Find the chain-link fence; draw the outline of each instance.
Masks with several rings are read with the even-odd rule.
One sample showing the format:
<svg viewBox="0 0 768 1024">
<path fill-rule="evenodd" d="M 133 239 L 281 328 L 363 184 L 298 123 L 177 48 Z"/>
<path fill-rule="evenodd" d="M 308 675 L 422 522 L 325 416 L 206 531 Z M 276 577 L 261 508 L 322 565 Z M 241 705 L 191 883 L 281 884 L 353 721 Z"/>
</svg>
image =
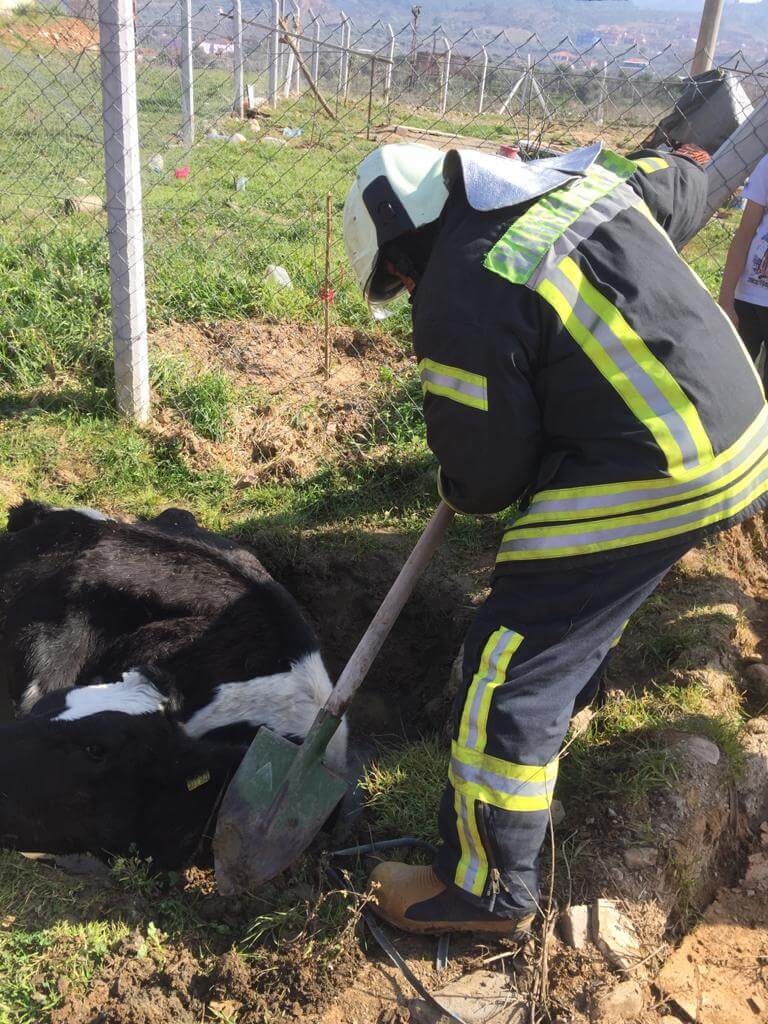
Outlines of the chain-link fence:
<svg viewBox="0 0 768 1024">
<path fill-rule="evenodd" d="M 224 7 L 188 0 L 168 4 L 107 0 L 71 0 L 67 12 L 23 7 L 0 17 L 0 277 L 5 295 L 0 318 L 0 377 L 26 388 L 84 363 L 102 384 L 110 376 L 109 343 L 113 342 L 120 408 L 140 418 L 147 415 L 146 328 L 166 346 L 151 383 L 168 391 L 183 368 L 167 351 L 203 359 L 203 342 L 226 349 L 230 364 L 269 395 L 292 393 L 288 416 L 313 420 L 326 445 L 342 439 L 368 450 L 385 438 L 407 437 L 418 396 L 406 356 L 407 314 L 374 329 L 346 266 L 341 241 L 341 208 L 356 165 L 377 142 L 409 138 L 440 147 L 463 145 L 494 151 L 515 144 L 525 158 L 601 139 L 622 153 L 635 148 L 682 94 L 691 57 L 668 48 L 649 57 L 634 46 L 595 39 L 581 49 L 566 38 L 554 46 L 516 31 L 487 35 L 473 29 L 454 39 L 439 29 L 424 35 L 415 24 L 358 26 L 342 13 L 331 16 L 277 0 L 261 11 L 227 0 Z M 714 290 L 738 213 L 727 208 L 692 243 L 688 256 Z M 727 63 L 753 104 L 768 95 L 768 73 L 736 53 Z M 256 438 L 268 459 L 280 445 Z"/>
</svg>

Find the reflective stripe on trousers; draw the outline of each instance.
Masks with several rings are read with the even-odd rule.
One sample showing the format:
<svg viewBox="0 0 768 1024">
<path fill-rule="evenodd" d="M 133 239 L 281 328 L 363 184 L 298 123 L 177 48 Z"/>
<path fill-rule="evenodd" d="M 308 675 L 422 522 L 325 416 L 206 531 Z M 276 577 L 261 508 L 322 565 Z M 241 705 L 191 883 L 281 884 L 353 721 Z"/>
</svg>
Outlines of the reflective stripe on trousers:
<svg viewBox="0 0 768 1024">
<path fill-rule="evenodd" d="M 523 637 L 515 631 L 501 627 L 491 634 L 483 648 L 479 665 L 468 688 L 461 717 L 458 740 L 452 744 L 449 780 L 453 787 L 457 832 L 461 853 L 454 876 L 455 885 L 479 897 L 486 887 L 490 868 L 488 854 L 478 827 L 479 805 L 490 805 L 509 811 L 546 811 L 550 806 L 557 773 L 557 761 L 544 765 L 523 765 L 486 754 L 488 720 L 495 689 L 505 682 L 510 661 L 523 642 Z"/>
</svg>

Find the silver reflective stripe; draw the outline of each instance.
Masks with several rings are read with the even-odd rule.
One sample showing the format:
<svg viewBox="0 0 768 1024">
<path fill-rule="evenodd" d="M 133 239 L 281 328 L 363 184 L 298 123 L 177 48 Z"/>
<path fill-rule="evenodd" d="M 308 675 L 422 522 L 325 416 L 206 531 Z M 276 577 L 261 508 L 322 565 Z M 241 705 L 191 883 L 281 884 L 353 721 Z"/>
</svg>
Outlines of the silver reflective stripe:
<svg viewBox="0 0 768 1024">
<path fill-rule="evenodd" d="M 573 314 L 591 334 L 647 403 L 654 415 L 663 421 L 680 449 L 683 467 L 687 469 L 694 468 L 700 464 L 696 444 L 682 416 L 672 406 L 652 378 L 627 350 L 621 340 L 601 318 L 582 300 L 576 288 L 560 269 L 555 268 L 547 278 L 564 296 L 573 310 Z"/>
<path fill-rule="evenodd" d="M 469 814 L 474 814 L 474 802 L 459 793 L 459 802 L 460 814 L 465 838 L 470 857 L 466 875 L 462 887 L 467 891 L 473 891 L 478 879 L 480 872 L 483 868 L 484 854 L 479 850 L 474 837 L 474 830 L 470 822 Z"/>
<path fill-rule="evenodd" d="M 465 782 L 475 784 L 486 790 L 493 791 L 510 796 L 539 797 L 544 797 L 548 798 L 554 789 L 555 781 L 545 779 L 545 768 L 540 769 L 541 781 L 533 782 L 511 778 L 483 769 L 468 765 L 454 757 L 451 761 L 451 769 L 456 777 Z"/>
<path fill-rule="evenodd" d="M 646 536 L 652 540 L 655 533 L 684 532 L 685 527 L 696 528 L 704 520 L 709 520 L 714 516 L 716 521 L 726 518 L 742 499 L 752 491 L 759 492 L 761 485 L 768 481 L 768 469 L 764 469 L 756 478 L 749 481 L 736 493 L 729 492 L 722 500 L 705 508 L 672 515 L 666 515 L 659 520 L 620 524 L 607 528 L 565 533 L 549 532 L 539 537 L 515 537 L 513 527 L 500 547 L 500 552 L 553 550 L 592 545 L 608 548 L 613 541 Z M 754 501 L 759 497 L 759 493 L 755 493 Z"/>
<path fill-rule="evenodd" d="M 421 371 L 421 378 L 423 382 L 427 382 L 439 387 L 455 391 L 482 402 L 487 402 L 487 387 L 470 383 L 458 377 L 438 372 L 425 366 Z"/>
<path fill-rule="evenodd" d="M 766 446 L 766 434 L 764 429 L 757 429 L 747 445 L 715 469 L 684 483 L 672 483 L 664 487 L 627 489 L 616 493 L 558 499 L 534 498 L 525 515 L 526 520 L 534 520 L 537 513 L 551 512 L 566 513 L 587 510 L 610 510 L 616 507 L 650 501 L 662 506 L 693 491 L 707 488 L 729 474 L 734 469 L 744 463 L 744 473 L 751 468 L 747 463 L 750 456 L 762 446 Z M 759 422 L 765 420 L 768 410 L 764 408 L 760 413 Z"/>
<path fill-rule="evenodd" d="M 642 200 L 629 185 L 622 183 L 608 195 L 599 200 L 578 219 L 567 230 L 554 244 L 544 260 L 531 277 L 527 286 L 534 290 L 543 278 L 549 276 L 560 261 L 567 256 L 600 227 L 628 209 L 639 207 Z"/>
<path fill-rule="evenodd" d="M 497 676 L 499 659 L 515 634 L 513 630 L 505 630 L 501 634 L 493 650 L 489 659 L 487 672 L 481 679 L 476 687 L 473 701 L 469 712 L 468 731 L 465 745 L 471 749 L 476 749 L 478 741 L 478 726 L 479 714 L 486 688 L 495 681 Z"/>
</svg>

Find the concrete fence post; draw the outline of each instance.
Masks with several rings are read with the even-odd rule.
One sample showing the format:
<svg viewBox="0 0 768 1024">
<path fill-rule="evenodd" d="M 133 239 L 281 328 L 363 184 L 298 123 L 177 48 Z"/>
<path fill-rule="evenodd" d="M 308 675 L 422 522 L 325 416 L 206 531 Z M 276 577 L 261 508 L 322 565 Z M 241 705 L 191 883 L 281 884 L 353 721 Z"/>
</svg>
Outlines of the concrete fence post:
<svg viewBox="0 0 768 1024">
<path fill-rule="evenodd" d="M 351 26 L 350 19 L 343 10 L 340 12 L 341 20 L 341 54 L 339 62 L 339 94 L 342 100 L 346 101 L 349 85 L 349 49 L 351 38 Z"/>
<path fill-rule="evenodd" d="M 242 20 L 242 0 L 233 0 L 233 62 L 234 84 L 234 96 L 233 109 L 236 116 L 242 119 L 244 115 L 244 100 L 245 96 L 244 85 L 243 25 Z"/>
<path fill-rule="evenodd" d="M 386 27 L 388 39 L 388 49 L 387 54 L 389 62 L 386 66 L 384 84 L 384 105 L 389 107 L 391 92 L 394 62 L 395 40 L 395 35 L 391 24 L 387 24 Z"/>
<path fill-rule="evenodd" d="M 294 16 L 294 29 L 297 34 L 295 42 L 298 51 L 301 52 L 302 41 L 300 37 L 302 33 L 301 8 L 297 0 L 293 0 Z M 294 64 L 294 75 L 292 88 L 295 94 L 300 94 L 301 90 L 301 75 L 298 57 Z"/>
<path fill-rule="evenodd" d="M 441 116 L 446 113 L 448 100 L 448 91 L 452 52 L 453 46 L 444 35 L 443 40 L 445 48 L 443 59 L 443 69 L 440 105 L 440 112 Z"/>
<path fill-rule="evenodd" d="M 99 38 L 101 77 L 112 324 L 117 405 L 120 412 L 140 424 L 149 418 L 149 382 L 141 182 L 136 83 L 134 14 L 132 0 L 99 0 Z"/>
<path fill-rule="evenodd" d="M 193 53 L 192 44 L 192 15 L 191 0 L 180 0 L 181 18 L 181 64 L 182 116 L 182 142 L 187 147 L 193 146 L 195 133 L 194 114 Z"/>
<path fill-rule="evenodd" d="M 309 15 L 313 21 L 313 36 L 311 66 L 311 72 L 314 82 L 318 85 L 319 75 L 320 49 L 320 24 L 319 17 L 309 8 Z"/>
<path fill-rule="evenodd" d="M 605 113 L 605 103 L 607 96 L 607 78 L 608 62 L 607 60 L 603 62 L 602 70 L 600 75 L 599 92 L 599 97 L 596 120 L 596 124 L 601 127 L 604 123 Z"/>
<path fill-rule="evenodd" d="M 479 91 L 478 112 L 480 116 L 483 112 L 484 106 L 486 85 L 489 59 L 488 56 L 487 47 L 483 44 L 482 49 L 483 61 L 482 68 Z"/>
<path fill-rule="evenodd" d="M 269 50 L 268 57 L 269 61 L 268 74 L 268 101 L 273 108 L 277 106 L 278 102 L 279 74 L 279 61 L 280 47 L 279 43 L 280 33 L 280 23 L 281 9 L 280 0 L 272 0 L 272 29 L 269 35 Z"/>
</svg>

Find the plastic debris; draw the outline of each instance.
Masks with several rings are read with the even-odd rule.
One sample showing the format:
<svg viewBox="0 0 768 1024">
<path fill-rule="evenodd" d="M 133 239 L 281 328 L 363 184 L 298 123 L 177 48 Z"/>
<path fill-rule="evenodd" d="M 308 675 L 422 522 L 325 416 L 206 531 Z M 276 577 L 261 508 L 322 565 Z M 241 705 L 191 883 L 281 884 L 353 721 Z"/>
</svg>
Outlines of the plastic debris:
<svg viewBox="0 0 768 1024">
<path fill-rule="evenodd" d="M 274 285 L 278 287 L 292 289 L 292 284 L 291 279 L 287 271 L 281 266 L 271 264 L 267 266 L 264 278 L 264 281 Z"/>
<path fill-rule="evenodd" d="M 149 170 L 155 173 L 161 173 L 164 169 L 164 160 L 163 156 L 159 154 L 155 154 L 149 159 L 148 164 Z"/>
<path fill-rule="evenodd" d="M 300 137 L 303 133 L 303 128 L 296 128 L 286 127 L 282 129 L 282 134 L 285 139 L 291 139 Z"/>
<path fill-rule="evenodd" d="M 212 129 L 207 132 L 205 137 L 209 139 L 218 140 L 227 140 L 229 137 L 221 133 Z"/>
<path fill-rule="evenodd" d="M 237 132 L 228 137 L 228 142 L 234 144 L 239 144 L 244 143 L 247 141 L 245 136 L 241 133 Z"/>
<path fill-rule="evenodd" d="M 175 168 L 175 178 L 178 180 L 185 180 L 189 177 L 190 173 L 190 168 L 187 166 L 184 166 Z"/>
<path fill-rule="evenodd" d="M 244 191 L 248 183 L 249 178 L 245 176 L 240 176 L 235 179 L 234 186 L 235 190 L 239 192 Z"/>
<path fill-rule="evenodd" d="M 272 136 L 264 136 L 261 141 L 269 144 L 278 145 L 282 146 L 287 144 L 287 140 L 280 138 Z"/>
</svg>

